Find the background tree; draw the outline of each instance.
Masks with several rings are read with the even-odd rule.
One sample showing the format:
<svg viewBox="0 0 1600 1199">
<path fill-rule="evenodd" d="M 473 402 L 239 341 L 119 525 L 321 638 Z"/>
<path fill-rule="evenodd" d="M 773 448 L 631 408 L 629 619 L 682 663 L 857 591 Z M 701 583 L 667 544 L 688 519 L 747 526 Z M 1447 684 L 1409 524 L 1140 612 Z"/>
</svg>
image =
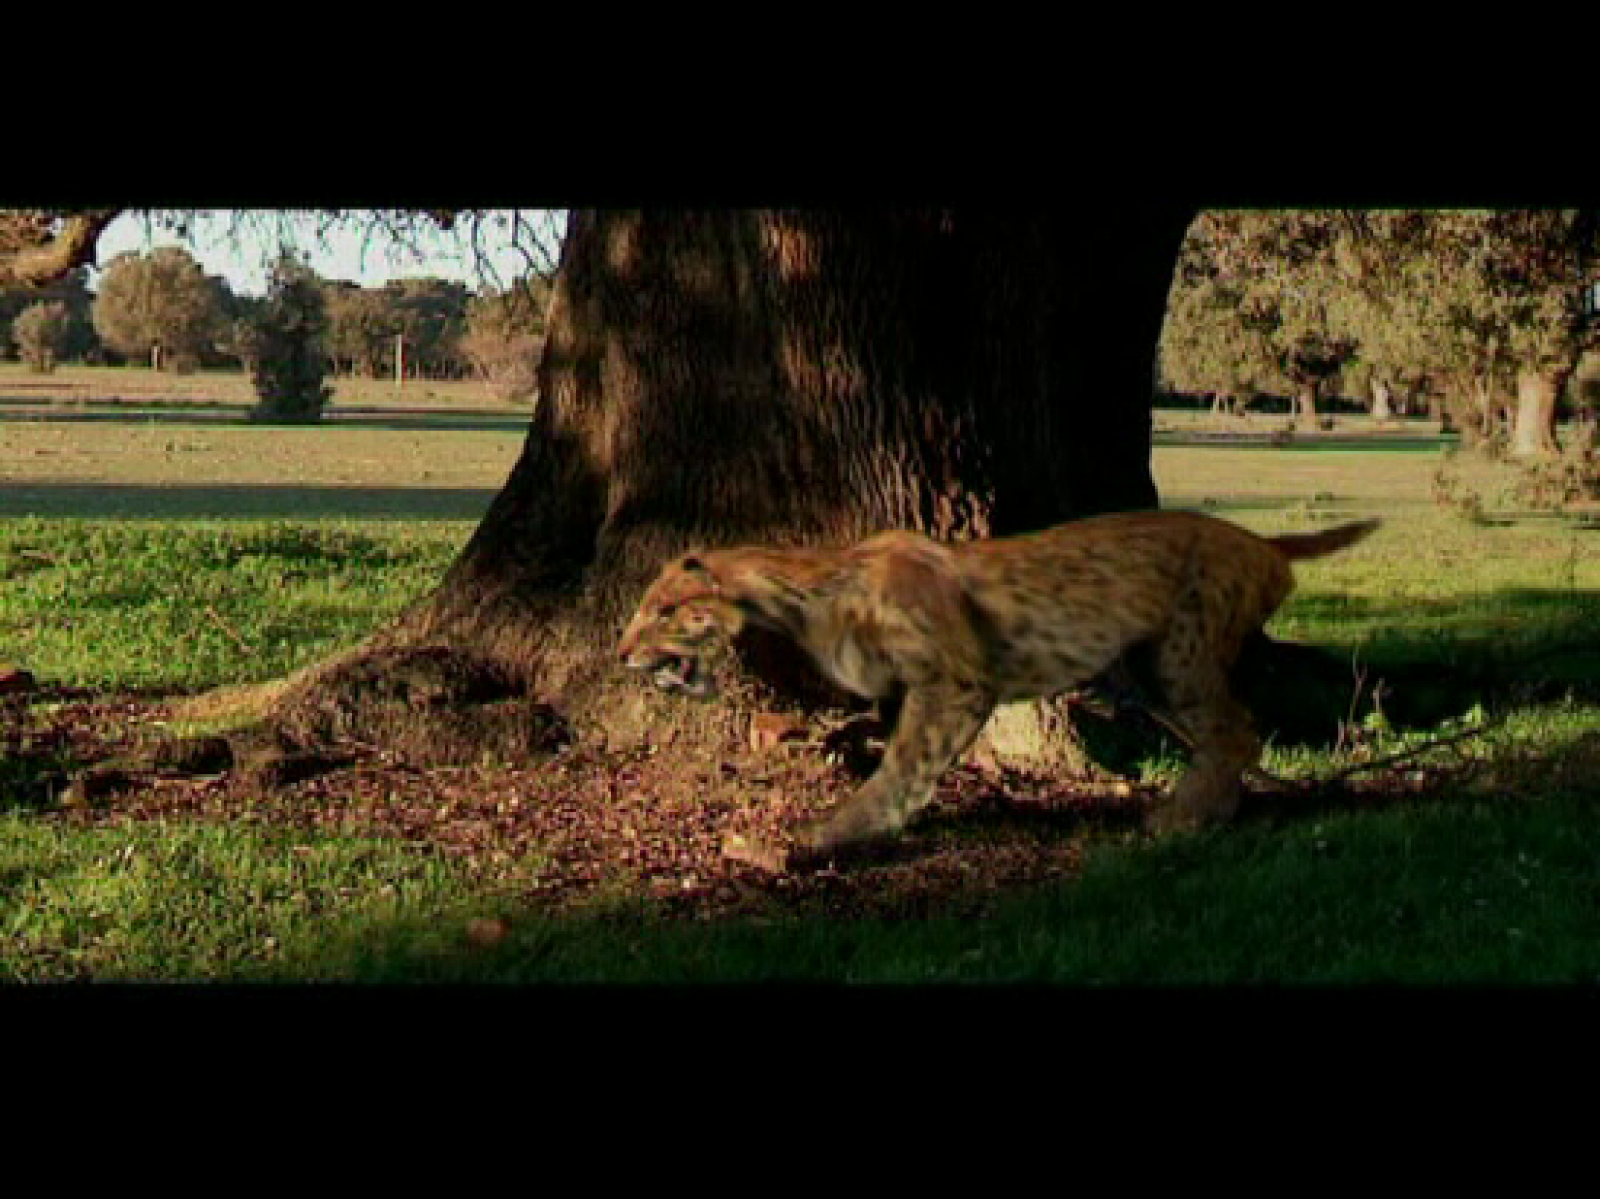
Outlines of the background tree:
<svg viewBox="0 0 1600 1199">
<path fill-rule="evenodd" d="M 327 322 L 326 349 L 335 370 L 370 378 L 380 374 L 387 363 L 392 371 L 393 338 L 400 329 L 399 314 L 392 309 L 381 289 L 366 289 L 352 282 L 339 280 L 323 283 L 323 291 Z"/>
<path fill-rule="evenodd" d="M 1379 308 L 1387 310 L 1394 329 L 1388 337 L 1415 339 L 1415 361 L 1440 382 L 1440 406 L 1450 425 L 1459 430 L 1466 446 L 1502 444 L 1509 438 L 1513 419 L 1511 396 L 1517 365 L 1505 325 L 1495 311 L 1494 298 L 1487 293 L 1477 257 L 1458 255 L 1447 244 L 1402 263 L 1401 284 Z M 1424 230 L 1431 240 L 1445 231 Z M 1398 244 L 1391 253 L 1403 254 L 1407 248 Z"/>
<path fill-rule="evenodd" d="M 243 360 L 236 346 L 236 325 L 249 322 L 262 305 L 259 297 L 241 296 L 233 291 L 231 283 L 223 275 L 207 275 L 207 283 L 212 292 L 212 316 L 199 352 L 200 364 L 210 369 L 220 369 L 242 364 Z"/>
<path fill-rule="evenodd" d="M 266 299 L 262 297 L 234 293 L 230 287 L 224 283 L 216 288 L 219 313 L 212 335 L 211 352 L 225 363 L 236 364 L 248 374 L 253 374 L 255 362 L 259 356 L 259 328 L 266 309 Z"/>
<path fill-rule="evenodd" d="M 1454 252 L 1441 257 L 1471 280 L 1459 319 L 1483 344 L 1501 346 L 1515 376 L 1516 404 L 1511 440 L 1512 452 L 1529 456 L 1555 448 L 1556 404 L 1585 349 L 1594 344 L 1595 331 L 1582 319 L 1582 292 L 1600 276 L 1600 227 L 1594 214 L 1573 209 L 1462 214 L 1446 220 Z"/>
<path fill-rule="evenodd" d="M 1182 390 L 1213 392 L 1222 407 L 1228 397 L 1273 393 L 1291 395 L 1295 417 L 1314 424 L 1318 397 L 1351 359 L 1356 345 L 1329 315 L 1337 289 L 1336 275 L 1325 267 L 1322 250 L 1329 231 L 1310 214 L 1269 212 L 1207 213 L 1195 220 L 1186 237 L 1173 283 L 1161 343 L 1161 369 Z M 1234 242 L 1249 245 L 1249 255 L 1227 252 Z"/>
<path fill-rule="evenodd" d="M 45 373 L 53 371 L 59 356 L 66 345 L 69 317 L 66 305 L 62 301 L 38 302 L 23 311 L 15 320 L 12 332 L 22 359 L 34 372 Z"/>
<path fill-rule="evenodd" d="M 463 283 L 432 278 L 393 280 L 382 289 L 387 310 L 394 314 L 397 331 L 405 337 L 406 373 L 420 377 L 458 377 L 462 373 L 459 340 L 466 327 L 466 316 L 471 293 Z"/>
<path fill-rule="evenodd" d="M 118 256 L 105 268 L 93 308 L 93 324 L 102 339 L 118 352 L 132 358 L 149 355 L 153 370 L 165 365 L 191 370 L 213 339 L 220 316 L 217 291 L 193 256 L 179 247 L 161 247 L 146 255 L 130 252 Z"/>
<path fill-rule="evenodd" d="M 535 275 L 520 285 L 502 292 L 490 288 L 468 304 L 465 330 L 459 342 L 460 351 L 480 377 L 488 381 L 496 394 L 504 399 L 523 399 L 534 395 L 538 360 L 543 347 L 546 315 L 551 289 L 550 279 Z"/>
<path fill-rule="evenodd" d="M 1331 290 L 1329 297 L 1330 320 L 1354 342 L 1354 351 L 1343 372 L 1344 394 L 1369 398 L 1373 417 L 1382 422 L 1408 410 L 1438 372 L 1433 363 L 1434 356 L 1415 306 L 1416 294 L 1409 288 L 1363 288 L 1346 279 L 1346 286 Z"/>
<path fill-rule="evenodd" d="M 65 307 L 66 321 L 55 355 L 56 361 L 85 360 L 92 357 L 99 344 L 92 327 L 91 314 L 94 296 L 87 286 L 87 271 L 83 268 L 76 268 L 48 284 L 0 290 L 0 349 L 5 345 L 6 331 L 27 307 L 40 303 L 60 303 Z"/>
<path fill-rule="evenodd" d="M 1554 446 L 1555 402 L 1596 331 L 1582 316 L 1582 293 L 1600 277 L 1600 213 L 1591 210 L 1421 211 L 1340 211 L 1286 213 L 1207 213 L 1195 226 L 1199 268 L 1241 290 L 1273 280 L 1275 294 L 1291 293 L 1302 280 L 1320 297 L 1332 334 L 1350 337 L 1381 380 L 1394 373 L 1442 380 L 1447 403 L 1478 435 L 1490 430 L 1510 411 L 1512 449 L 1528 455 Z"/>
<path fill-rule="evenodd" d="M 244 372 L 254 377 L 260 357 L 262 342 L 262 326 L 264 322 L 263 306 L 245 315 L 236 316 L 219 330 L 215 344 L 218 352 L 236 361 Z"/>
<path fill-rule="evenodd" d="M 459 377 L 467 368 L 458 344 L 465 327 L 471 293 L 463 283 L 432 278 L 398 280 L 379 288 L 363 288 L 348 281 L 332 281 L 322 284 L 328 317 L 327 350 L 335 369 L 370 377 L 394 371 L 397 338 L 404 337 L 405 372 L 410 376 Z"/>
<path fill-rule="evenodd" d="M 333 390 L 324 384 L 327 365 L 323 341 L 326 331 L 323 292 L 313 273 L 286 255 L 279 259 L 272 272 L 265 301 L 256 320 L 251 347 L 255 355 L 251 378 L 260 401 L 252 413 L 252 419 L 277 422 L 303 423 L 318 421 Z"/>
<path fill-rule="evenodd" d="M 1248 407 L 1267 387 L 1269 380 L 1258 343 L 1260 334 L 1238 317 L 1243 293 L 1216 279 L 1184 277 L 1181 265 L 1171 291 L 1159 347 L 1160 371 L 1169 386 L 1179 391 L 1210 394 L 1213 411 L 1240 411 Z M 1185 259 L 1194 252 L 1186 241 Z"/>
</svg>

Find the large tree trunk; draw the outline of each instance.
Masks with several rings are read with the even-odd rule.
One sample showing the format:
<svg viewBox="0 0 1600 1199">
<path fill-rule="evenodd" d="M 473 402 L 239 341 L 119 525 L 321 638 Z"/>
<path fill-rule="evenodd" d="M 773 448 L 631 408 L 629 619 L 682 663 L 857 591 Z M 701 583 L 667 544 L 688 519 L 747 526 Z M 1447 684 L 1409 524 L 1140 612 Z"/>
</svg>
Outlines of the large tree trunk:
<svg viewBox="0 0 1600 1199">
<path fill-rule="evenodd" d="M 1461 422 L 1451 403 L 1451 394 L 1436 384 L 1428 389 L 1426 397 L 1429 417 L 1439 423 L 1441 433 L 1461 432 Z M 1451 389 L 1456 385 L 1452 379 L 1444 386 Z"/>
<path fill-rule="evenodd" d="M 947 539 L 1014 533 L 1097 512 L 1155 505 L 1150 467 L 1151 364 L 1175 257 L 1191 213 L 1095 214 L 720 212 L 574 213 L 551 306 L 536 408 L 523 452 L 505 486 L 435 593 L 355 652 L 302 674 L 278 695 L 272 715 L 292 739 L 403 740 L 414 755 L 460 756 L 473 732 L 460 715 L 473 699 L 495 715 L 478 726 L 520 738 L 531 725 L 502 706 L 520 696 L 538 696 L 577 736 L 625 745 L 665 728 L 726 735 L 730 704 L 688 705 L 620 677 L 613 643 L 643 588 L 665 559 L 691 545 L 852 542 L 884 527 L 913 527 Z M 747 660 L 767 682 L 804 688 L 781 647 L 753 645 Z"/>
<path fill-rule="evenodd" d="M 1526 369 L 1517 374 L 1517 394 L 1512 441 L 1512 452 L 1518 456 L 1534 455 L 1553 451 L 1556 447 L 1554 431 L 1557 400 L 1565 380 L 1557 371 Z"/>
</svg>

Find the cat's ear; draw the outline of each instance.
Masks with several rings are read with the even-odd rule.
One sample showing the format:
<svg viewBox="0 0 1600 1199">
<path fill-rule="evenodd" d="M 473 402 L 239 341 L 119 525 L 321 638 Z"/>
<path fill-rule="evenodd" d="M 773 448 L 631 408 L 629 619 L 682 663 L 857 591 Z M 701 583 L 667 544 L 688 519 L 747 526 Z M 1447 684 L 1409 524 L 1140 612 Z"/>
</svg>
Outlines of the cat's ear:
<svg viewBox="0 0 1600 1199">
<path fill-rule="evenodd" d="M 679 560 L 679 568 L 685 575 L 704 585 L 714 593 L 720 592 L 720 582 L 700 557 L 691 552 Z"/>
</svg>

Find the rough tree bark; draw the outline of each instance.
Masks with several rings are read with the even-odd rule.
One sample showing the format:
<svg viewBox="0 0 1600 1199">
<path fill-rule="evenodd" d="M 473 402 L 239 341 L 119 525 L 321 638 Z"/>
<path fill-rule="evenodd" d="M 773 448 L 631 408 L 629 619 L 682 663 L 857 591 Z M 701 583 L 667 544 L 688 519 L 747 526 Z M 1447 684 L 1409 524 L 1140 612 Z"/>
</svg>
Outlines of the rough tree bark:
<svg viewBox="0 0 1600 1199">
<path fill-rule="evenodd" d="M 433 594 L 356 650 L 304 672 L 270 693 L 269 722 L 294 744 L 398 742 L 415 759 L 527 750 L 548 727 L 525 706 L 535 699 L 569 734 L 614 746 L 649 736 L 730 734 L 734 704 L 688 705 L 620 676 L 612 644 L 643 588 L 666 558 L 688 547 L 748 542 L 847 543 L 889 526 L 913 527 L 947 539 L 1012 533 L 1102 511 L 1155 505 L 1150 468 L 1151 364 L 1177 250 L 1192 213 L 1177 209 L 1154 213 L 768 212 L 575 213 L 571 219 L 539 375 L 539 400 L 520 461 L 469 543 Z M 806 692 L 805 675 L 781 648 L 754 641 L 743 656 L 759 678 L 793 695 Z"/>
<path fill-rule="evenodd" d="M 1555 451 L 1555 412 L 1558 398 L 1566 380 L 1565 372 L 1527 369 L 1519 372 L 1517 379 L 1517 394 L 1512 437 L 1512 452 L 1522 457 Z"/>
</svg>

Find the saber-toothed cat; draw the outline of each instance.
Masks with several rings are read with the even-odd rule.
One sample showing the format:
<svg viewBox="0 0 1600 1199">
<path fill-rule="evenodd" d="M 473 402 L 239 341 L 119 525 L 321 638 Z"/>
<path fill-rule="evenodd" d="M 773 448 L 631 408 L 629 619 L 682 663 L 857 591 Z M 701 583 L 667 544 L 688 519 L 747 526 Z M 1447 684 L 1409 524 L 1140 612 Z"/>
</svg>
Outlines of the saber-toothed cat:
<svg viewBox="0 0 1600 1199">
<path fill-rule="evenodd" d="M 969 747 L 998 703 L 1055 694 L 1094 679 L 1135 645 L 1147 644 L 1167 711 L 1193 743 L 1190 765 L 1156 819 L 1162 827 L 1188 826 L 1233 815 L 1242 771 L 1258 762 L 1261 746 L 1248 713 L 1231 694 L 1229 675 L 1246 637 L 1258 631 L 1294 588 L 1291 562 L 1328 555 L 1364 538 L 1380 524 L 1370 519 L 1310 533 L 1265 537 L 1204 514 L 1159 511 L 1098 516 L 1022 536 L 944 544 L 910 531 L 889 531 L 841 549 L 747 547 L 689 552 L 666 565 L 646 592 L 618 645 L 621 658 L 665 689 L 703 696 L 712 691 L 702 655 L 715 637 L 735 635 L 747 622 L 792 638 L 826 678 L 858 696 L 879 700 L 904 696 L 879 769 L 851 798 L 796 830 L 793 863 L 894 834 L 932 798 L 937 778 Z"/>
</svg>

